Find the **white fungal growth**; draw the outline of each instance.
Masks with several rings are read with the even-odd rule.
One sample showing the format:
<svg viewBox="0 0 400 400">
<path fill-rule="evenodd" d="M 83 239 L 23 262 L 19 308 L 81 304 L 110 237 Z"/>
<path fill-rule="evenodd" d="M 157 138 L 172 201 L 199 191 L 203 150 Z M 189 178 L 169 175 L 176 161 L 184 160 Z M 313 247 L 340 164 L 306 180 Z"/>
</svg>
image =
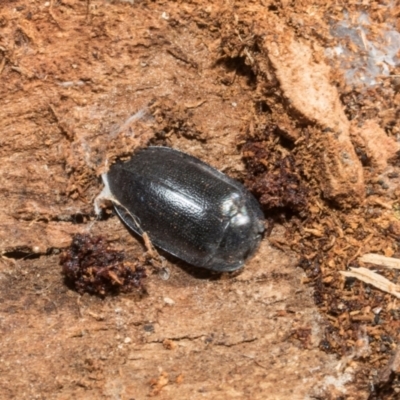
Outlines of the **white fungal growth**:
<svg viewBox="0 0 400 400">
<path fill-rule="evenodd" d="M 136 217 L 125 208 L 114 196 L 111 191 L 107 173 L 103 173 L 101 176 L 104 186 L 102 190 L 99 194 L 94 200 L 94 210 L 97 218 L 100 218 L 101 212 L 102 212 L 101 205 L 104 201 L 111 201 L 115 204 L 123 208 L 126 213 L 130 216 L 132 220 L 137 226 L 139 230 L 142 230 L 138 221 Z M 146 238 L 147 234 L 145 232 L 143 236 L 146 243 Z M 148 239 L 148 240 L 150 244 L 150 239 Z"/>
<path fill-rule="evenodd" d="M 100 217 L 101 211 L 101 203 L 106 200 L 111 201 L 116 201 L 110 190 L 109 183 L 107 175 L 107 173 L 103 173 L 101 176 L 104 186 L 102 190 L 96 198 L 95 197 L 94 204 L 94 210 L 97 217 L 98 218 Z"/>
<path fill-rule="evenodd" d="M 58 82 L 58 85 L 66 88 L 76 86 L 81 86 L 85 85 L 85 82 L 80 80 L 76 81 L 70 81 Z"/>
<path fill-rule="evenodd" d="M 140 231 L 143 231 L 136 217 L 117 200 L 111 191 L 107 173 L 103 173 L 101 176 L 104 186 L 102 190 L 99 195 L 95 197 L 94 204 L 94 210 L 98 219 L 100 216 L 102 211 L 101 208 L 101 204 L 105 201 L 111 201 L 115 204 L 123 208 L 125 212 L 129 215 Z M 147 233 L 146 235 L 145 231 L 142 235 L 146 243 Z M 150 239 L 148 239 L 148 240 L 150 244 Z M 146 247 L 150 247 L 147 244 Z"/>
<path fill-rule="evenodd" d="M 137 112 L 126 119 L 124 123 L 119 127 L 112 132 L 111 132 L 110 136 L 113 138 L 122 132 L 127 131 L 128 131 L 132 123 L 138 120 L 143 118 L 146 114 L 146 109 L 142 109 Z M 131 130 L 131 134 L 133 135 L 133 133 Z"/>
<path fill-rule="evenodd" d="M 109 181 L 108 172 L 105 172 L 101 176 L 104 186 L 101 192 L 96 197 L 94 200 L 94 209 L 97 219 L 99 219 L 102 212 L 101 204 L 106 201 L 111 201 L 113 204 L 123 208 L 124 212 L 129 215 L 133 222 L 138 228 L 139 232 L 142 232 L 141 236 L 143 237 L 146 249 L 149 256 L 153 259 L 153 263 L 158 266 L 163 279 L 167 280 L 170 274 L 168 269 L 166 266 L 166 261 L 164 257 L 160 256 L 158 252 L 152 244 L 150 239 L 147 234 L 141 227 L 137 217 L 134 215 L 116 199 L 111 190 Z M 137 112 L 126 119 L 122 125 L 114 130 L 110 134 L 110 142 L 116 138 L 120 134 L 124 132 L 129 135 L 134 135 L 130 125 L 146 116 L 146 109 L 142 109 Z M 82 141 L 82 146 L 84 150 L 87 150 L 86 155 L 86 162 L 89 163 L 88 153 L 90 149 L 86 142 Z M 104 163 L 105 167 L 108 171 L 109 161 L 106 157 Z M 89 225 L 89 230 L 92 228 Z M 158 257 L 158 261 L 154 261 L 157 259 Z M 121 212 L 117 210 L 118 213 Z"/>
<path fill-rule="evenodd" d="M 348 84 L 354 85 L 373 86 L 377 84 L 377 77 L 388 76 L 390 73 L 390 69 L 400 65 L 400 59 L 398 56 L 400 49 L 400 33 L 396 31 L 395 27 L 389 23 L 379 24 L 380 31 L 377 25 L 371 22 L 367 12 L 361 11 L 356 18 L 355 15 L 344 11 L 342 21 L 333 23 L 331 27 L 331 34 L 340 40 L 340 43 L 334 48 L 327 49 L 327 55 L 331 58 L 339 60 L 340 66 L 345 72 L 345 78 Z"/>
<path fill-rule="evenodd" d="M 138 226 L 139 230 L 142 230 L 138 221 L 136 217 L 125 208 L 114 196 L 111 191 L 107 173 L 103 173 L 101 176 L 104 186 L 102 190 L 99 195 L 95 197 L 94 204 L 94 210 L 97 218 L 99 218 L 102 212 L 101 208 L 101 204 L 105 201 L 111 201 L 116 204 L 124 208 L 125 212 L 131 217 L 133 222 Z M 165 258 L 161 256 L 158 252 L 154 247 L 147 233 L 143 231 L 142 237 L 149 256 L 154 260 L 158 259 L 158 264 L 161 270 L 159 271 L 161 279 L 168 280 L 170 275 L 169 269 L 166 267 L 167 263 Z M 90 225 L 88 230 L 90 230 L 95 221 Z"/>
<path fill-rule="evenodd" d="M 103 173 L 101 176 L 104 186 L 104 187 L 98 196 L 94 200 L 94 211 L 98 219 L 101 214 L 101 205 L 104 201 L 108 200 L 120 205 L 111 192 L 109 183 L 107 173 Z M 133 135 L 133 132 L 129 129 L 132 123 L 138 120 L 143 118 L 146 114 L 146 108 L 140 110 L 134 114 L 128 117 L 121 126 L 117 128 L 110 133 L 110 141 L 111 141 L 122 132 L 127 131 Z M 82 146 L 85 151 L 85 160 L 88 166 L 90 163 L 90 148 L 84 140 L 80 141 Z M 108 169 L 108 159 L 106 159 L 104 163 L 106 168 Z"/>
</svg>

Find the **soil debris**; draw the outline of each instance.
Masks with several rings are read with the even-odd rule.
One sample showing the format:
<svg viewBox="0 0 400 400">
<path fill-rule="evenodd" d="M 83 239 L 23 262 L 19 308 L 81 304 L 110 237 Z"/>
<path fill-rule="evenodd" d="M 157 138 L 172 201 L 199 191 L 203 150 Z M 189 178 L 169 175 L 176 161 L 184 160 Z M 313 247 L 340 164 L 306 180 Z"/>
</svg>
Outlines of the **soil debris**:
<svg viewBox="0 0 400 400">
<path fill-rule="evenodd" d="M 375 380 L 376 391 L 379 397 L 377 398 L 388 398 L 392 394 L 400 392 L 400 349 L 398 346 L 396 351 L 386 366 L 380 370 Z"/>
<path fill-rule="evenodd" d="M 164 372 L 162 372 L 158 378 L 155 378 L 150 380 L 150 384 L 152 388 L 152 390 L 149 395 L 151 397 L 159 395 L 161 391 L 164 387 L 168 385 L 169 382 L 168 373 Z"/>
<path fill-rule="evenodd" d="M 299 213 L 307 207 L 307 201 L 308 189 L 301 179 L 299 170 L 293 154 L 279 146 L 279 136 L 273 132 L 273 128 L 260 133 L 260 139 L 252 138 L 246 142 L 242 149 L 243 156 L 246 163 L 248 173 L 245 182 L 248 188 L 258 197 L 261 204 L 269 211 L 279 209 L 284 209 Z"/>
<path fill-rule="evenodd" d="M 124 262 L 125 256 L 124 252 L 111 249 L 104 238 L 100 236 L 95 237 L 85 234 L 76 234 L 70 248 L 65 251 L 61 254 L 60 261 L 67 283 L 74 287 L 77 292 L 81 294 L 86 292 L 90 294 L 98 295 L 103 297 L 109 294 L 117 294 L 121 292 L 127 293 L 139 288 L 143 292 L 145 292 L 142 280 L 146 277 L 146 272 L 143 266 L 138 260 L 134 263 Z"/>
<path fill-rule="evenodd" d="M 380 172 L 385 170 L 388 165 L 388 161 L 392 161 L 396 159 L 396 156 L 400 149 L 399 143 L 394 138 L 387 135 L 386 133 L 375 121 L 367 120 L 360 126 L 354 124 L 351 128 L 351 137 L 356 151 L 364 165 L 373 167 Z"/>
<path fill-rule="evenodd" d="M 392 283 L 387 279 L 378 274 L 363 267 L 357 268 L 350 268 L 350 271 L 341 271 L 342 275 L 348 278 L 356 278 L 366 283 L 376 287 L 381 290 L 385 292 L 389 293 L 398 298 L 400 298 L 400 286 Z"/>
</svg>

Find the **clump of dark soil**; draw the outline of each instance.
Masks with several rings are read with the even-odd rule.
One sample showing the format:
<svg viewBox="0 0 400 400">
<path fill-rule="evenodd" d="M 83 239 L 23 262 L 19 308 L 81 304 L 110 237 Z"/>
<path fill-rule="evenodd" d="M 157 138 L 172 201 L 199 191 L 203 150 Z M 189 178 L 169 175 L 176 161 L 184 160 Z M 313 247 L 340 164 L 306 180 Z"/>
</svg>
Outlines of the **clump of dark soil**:
<svg viewBox="0 0 400 400">
<path fill-rule="evenodd" d="M 61 254 L 60 263 L 62 266 L 62 271 L 65 276 L 66 283 L 73 287 L 79 294 L 87 293 L 101 296 L 103 297 L 109 294 L 114 294 L 131 292 L 136 289 L 144 291 L 143 280 L 146 276 L 146 271 L 139 261 L 132 263 L 124 262 L 125 256 L 124 252 L 110 248 L 106 241 L 103 237 L 77 234 L 73 239 L 71 246 Z"/>
<path fill-rule="evenodd" d="M 291 212 L 300 213 L 306 208 L 307 204 L 308 189 L 301 178 L 301 172 L 296 164 L 294 155 L 289 151 L 279 144 L 279 136 L 270 129 L 250 139 L 243 145 L 242 150 L 248 173 L 245 181 L 246 185 L 257 197 L 266 210 L 284 209 Z"/>
</svg>

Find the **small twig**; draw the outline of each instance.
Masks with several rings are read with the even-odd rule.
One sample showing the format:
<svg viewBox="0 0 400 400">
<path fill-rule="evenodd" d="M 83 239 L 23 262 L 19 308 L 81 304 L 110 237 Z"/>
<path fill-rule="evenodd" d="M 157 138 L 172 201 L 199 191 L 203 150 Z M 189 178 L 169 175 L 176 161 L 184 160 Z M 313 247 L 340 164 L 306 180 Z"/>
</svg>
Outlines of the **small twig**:
<svg viewBox="0 0 400 400">
<path fill-rule="evenodd" d="M 198 69 L 198 64 L 194 61 L 188 58 L 186 55 L 180 48 L 176 47 L 171 47 L 167 49 L 167 52 L 177 59 L 192 66 L 193 68 Z"/>
<path fill-rule="evenodd" d="M 358 279 L 363 282 L 371 285 L 400 299 L 400 286 L 393 283 L 384 277 L 370 270 L 363 267 L 357 268 L 350 268 L 350 271 L 339 271 L 343 276 Z"/>
<path fill-rule="evenodd" d="M 79 317 L 82 318 L 83 318 L 83 315 L 81 303 L 80 299 L 81 301 L 81 296 L 78 296 L 77 298 L 77 302 Z"/>
<path fill-rule="evenodd" d="M 156 258 L 158 254 L 154 247 L 153 246 L 149 237 L 147 233 L 145 231 L 142 236 L 144 243 L 149 255 L 153 258 Z"/>
<path fill-rule="evenodd" d="M 90 4 L 90 0 L 87 0 L 86 11 L 86 18 L 89 23 L 91 22 Z"/>
<path fill-rule="evenodd" d="M 362 248 L 362 246 L 360 246 L 356 252 L 352 257 L 350 257 L 347 263 L 347 265 L 349 264 L 358 257 L 361 252 Z"/>
<path fill-rule="evenodd" d="M 53 11 L 53 4 L 54 0 L 51 0 L 50 3 L 49 10 L 49 14 L 56 24 L 60 30 L 64 30 L 59 23 L 56 17 L 54 16 Z"/>
<path fill-rule="evenodd" d="M 366 263 L 369 263 L 389 268 L 394 269 L 400 269 L 400 259 L 392 258 L 393 257 L 388 257 L 377 254 L 372 253 L 368 253 L 359 258 L 359 261 Z"/>
<path fill-rule="evenodd" d="M 5 55 L 0 63 L 0 76 L 1 74 L 2 73 L 6 63 L 6 58 Z"/>
<path fill-rule="evenodd" d="M 188 109 L 192 109 L 197 108 L 204 104 L 204 103 L 208 101 L 206 100 L 202 100 L 197 103 L 195 104 L 185 104 L 185 108 Z"/>
</svg>

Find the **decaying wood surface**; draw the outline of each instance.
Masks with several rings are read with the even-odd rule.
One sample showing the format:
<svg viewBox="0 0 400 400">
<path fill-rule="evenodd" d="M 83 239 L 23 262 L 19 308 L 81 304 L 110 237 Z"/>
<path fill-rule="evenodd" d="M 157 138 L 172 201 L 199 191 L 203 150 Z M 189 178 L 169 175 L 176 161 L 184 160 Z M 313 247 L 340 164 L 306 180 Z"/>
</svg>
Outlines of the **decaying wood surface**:
<svg viewBox="0 0 400 400">
<path fill-rule="evenodd" d="M 399 101 L 388 82 L 375 94 L 384 113 L 360 112 L 374 100 L 347 88 L 340 73 L 326 59 L 324 49 L 333 41 L 326 15 L 340 16 L 344 8 L 336 3 L 254 1 L 235 4 L 228 2 L 149 2 L 91 0 L 5 1 L 0 6 L 0 191 L 0 398 L 140 399 L 150 396 L 166 399 L 297 399 L 378 398 L 380 390 L 393 396 L 397 374 L 398 300 L 357 283 L 351 286 L 339 272 L 356 265 L 359 255 L 370 252 L 396 255 L 400 230 L 396 215 L 398 184 L 395 106 Z M 146 251 L 144 244 L 125 229 L 108 204 L 103 204 L 101 219 L 94 214 L 94 201 L 102 188 L 100 176 L 113 161 L 149 144 L 172 146 L 198 157 L 234 178 L 253 183 L 270 202 L 274 192 L 256 174 L 267 172 L 282 180 L 295 176 L 304 197 L 298 210 L 270 209 L 264 205 L 271 233 L 241 274 L 219 276 L 189 266 L 167 255 L 169 280 L 151 270 L 145 284 L 147 295 L 127 294 L 103 299 L 87 295 L 80 296 L 63 282 L 58 254 L 69 245 L 75 233 L 100 235 L 131 258 Z M 270 157 L 256 156 L 250 149 L 270 151 Z M 240 150 L 249 144 L 246 164 Z M 285 182 L 285 191 L 299 190 Z M 379 390 L 372 392 L 373 382 Z"/>
</svg>

